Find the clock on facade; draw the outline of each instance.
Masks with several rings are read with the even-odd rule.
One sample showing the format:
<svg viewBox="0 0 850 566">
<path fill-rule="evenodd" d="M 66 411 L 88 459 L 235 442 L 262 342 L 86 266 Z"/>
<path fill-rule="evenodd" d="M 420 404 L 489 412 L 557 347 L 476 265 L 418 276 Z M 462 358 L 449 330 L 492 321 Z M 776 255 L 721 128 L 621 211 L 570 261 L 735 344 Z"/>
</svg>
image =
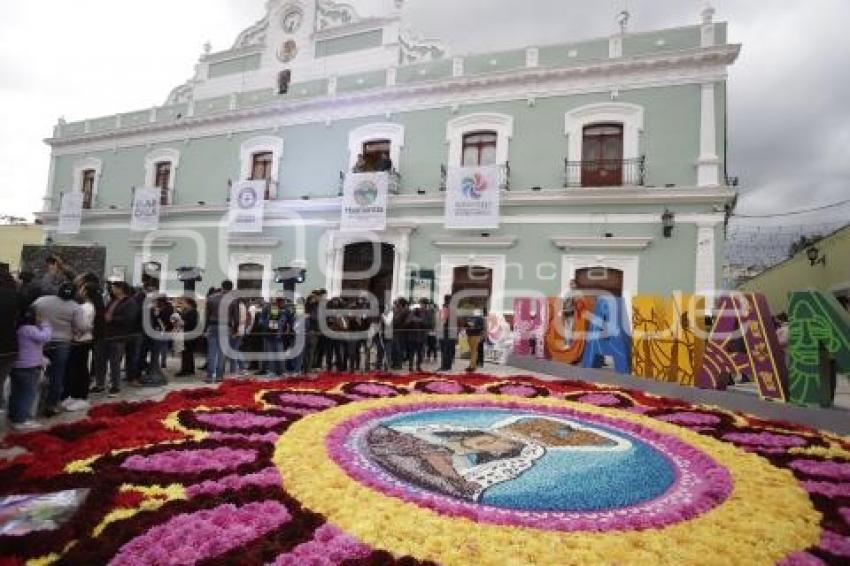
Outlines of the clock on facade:
<svg viewBox="0 0 850 566">
<path fill-rule="evenodd" d="M 301 26 L 303 19 L 303 13 L 298 9 L 287 11 L 283 17 L 282 25 L 285 32 L 290 34 L 296 32 Z"/>
</svg>

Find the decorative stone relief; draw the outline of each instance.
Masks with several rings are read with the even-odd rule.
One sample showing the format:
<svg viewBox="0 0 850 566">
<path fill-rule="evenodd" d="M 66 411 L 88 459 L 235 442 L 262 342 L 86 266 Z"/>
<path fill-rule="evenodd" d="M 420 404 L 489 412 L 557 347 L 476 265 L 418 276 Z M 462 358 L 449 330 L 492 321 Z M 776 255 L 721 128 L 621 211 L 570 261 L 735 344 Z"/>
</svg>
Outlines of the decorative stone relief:
<svg viewBox="0 0 850 566">
<path fill-rule="evenodd" d="M 446 49 L 438 40 L 426 39 L 419 34 L 414 33 L 410 28 L 406 28 L 400 33 L 399 40 L 401 47 L 401 63 L 406 64 L 410 64 L 441 59 L 447 54 Z"/>
<path fill-rule="evenodd" d="M 318 31 L 339 27 L 358 22 L 360 18 L 354 7 L 348 4 L 334 2 L 333 0 L 317 0 L 316 7 L 316 27 Z"/>
</svg>

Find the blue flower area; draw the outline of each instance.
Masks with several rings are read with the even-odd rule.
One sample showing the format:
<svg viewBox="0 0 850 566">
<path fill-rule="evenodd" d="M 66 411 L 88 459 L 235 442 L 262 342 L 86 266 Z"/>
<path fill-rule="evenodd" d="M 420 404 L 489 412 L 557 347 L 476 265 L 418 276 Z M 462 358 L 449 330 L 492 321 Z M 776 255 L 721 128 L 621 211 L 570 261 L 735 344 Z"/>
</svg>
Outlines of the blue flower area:
<svg viewBox="0 0 850 566">
<path fill-rule="evenodd" d="M 476 502 L 490 506 L 523 511 L 587 512 L 617 509 L 652 500 L 664 494 L 676 480 L 673 466 L 666 456 L 639 439 L 610 428 L 573 419 L 562 419 L 542 413 L 493 409 L 428 410 L 396 416 L 381 421 L 380 426 L 425 440 L 424 446 L 435 444 L 450 454 L 451 464 L 458 474 L 455 484 L 462 482 L 481 487 L 474 495 Z M 428 486 L 441 484 L 431 480 Z M 484 432 L 478 437 L 473 436 L 477 432 Z M 449 477 L 455 472 L 448 468 Z"/>
</svg>

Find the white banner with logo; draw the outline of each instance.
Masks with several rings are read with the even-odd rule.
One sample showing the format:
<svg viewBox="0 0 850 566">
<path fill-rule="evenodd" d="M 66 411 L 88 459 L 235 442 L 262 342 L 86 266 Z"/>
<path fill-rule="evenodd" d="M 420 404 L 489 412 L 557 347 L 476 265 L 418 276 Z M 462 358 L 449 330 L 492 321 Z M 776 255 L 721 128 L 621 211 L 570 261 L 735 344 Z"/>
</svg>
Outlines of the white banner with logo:
<svg viewBox="0 0 850 566">
<path fill-rule="evenodd" d="M 499 227 L 500 221 L 500 190 L 501 168 L 496 166 L 453 168 L 449 170 L 447 181 L 447 188 L 445 216 L 445 229 L 495 229 Z"/>
<path fill-rule="evenodd" d="M 341 231 L 385 231 L 387 223 L 387 213 L 389 186 L 389 173 L 350 173 L 346 177 L 344 186 L 341 225 Z"/>
<path fill-rule="evenodd" d="M 75 235 L 80 233 L 83 198 L 83 194 L 80 192 L 67 192 L 62 195 L 61 206 L 58 221 L 57 233 L 62 234 Z"/>
<path fill-rule="evenodd" d="M 231 191 L 229 228 L 229 232 L 236 233 L 261 233 L 263 229 L 266 181 L 260 180 L 258 181 L 242 181 L 234 184 Z"/>
<path fill-rule="evenodd" d="M 154 187 L 138 188 L 134 191 L 131 224 L 130 230 L 134 232 L 156 231 L 159 227 L 159 223 L 161 199 L 161 189 Z"/>
</svg>

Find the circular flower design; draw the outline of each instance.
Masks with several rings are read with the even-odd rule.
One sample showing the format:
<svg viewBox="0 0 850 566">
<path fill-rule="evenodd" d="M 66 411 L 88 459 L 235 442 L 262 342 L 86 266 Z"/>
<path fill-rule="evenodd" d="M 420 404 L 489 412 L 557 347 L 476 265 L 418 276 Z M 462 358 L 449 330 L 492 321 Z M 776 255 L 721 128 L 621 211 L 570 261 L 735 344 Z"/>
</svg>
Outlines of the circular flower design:
<svg viewBox="0 0 850 566">
<path fill-rule="evenodd" d="M 490 188 L 486 177 L 480 173 L 477 172 L 464 178 L 461 182 L 461 189 L 465 197 L 474 200 L 480 200 L 483 196 L 485 192 Z"/>
<path fill-rule="evenodd" d="M 217 387 L 174 392 L 160 402 L 96 406 L 87 420 L 4 440 L 28 452 L 12 460 L 0 462 L 0 496 L 5 510 L 33 499 L 53 519 L 53 530 L 42 530 L 37 521 L 0 531 L 0 563 L 151 564 L 228 563 L 251 564 L 381 564 L 560 563 L 567 552 L 578 563 L 697 563 L 709 556 L 724 563 L 843 564 L 850 558 L 850 440 L 835 436 L 627 390 L 577 382 L 548 383 L 521 377 L 504 380 L 476 373 L 462 378 L 425 376 L 393 377 L 382 373 L 372 378 L 324 375 L 314 380 L 275 382 L 233 381 Z"/>
</svg>

